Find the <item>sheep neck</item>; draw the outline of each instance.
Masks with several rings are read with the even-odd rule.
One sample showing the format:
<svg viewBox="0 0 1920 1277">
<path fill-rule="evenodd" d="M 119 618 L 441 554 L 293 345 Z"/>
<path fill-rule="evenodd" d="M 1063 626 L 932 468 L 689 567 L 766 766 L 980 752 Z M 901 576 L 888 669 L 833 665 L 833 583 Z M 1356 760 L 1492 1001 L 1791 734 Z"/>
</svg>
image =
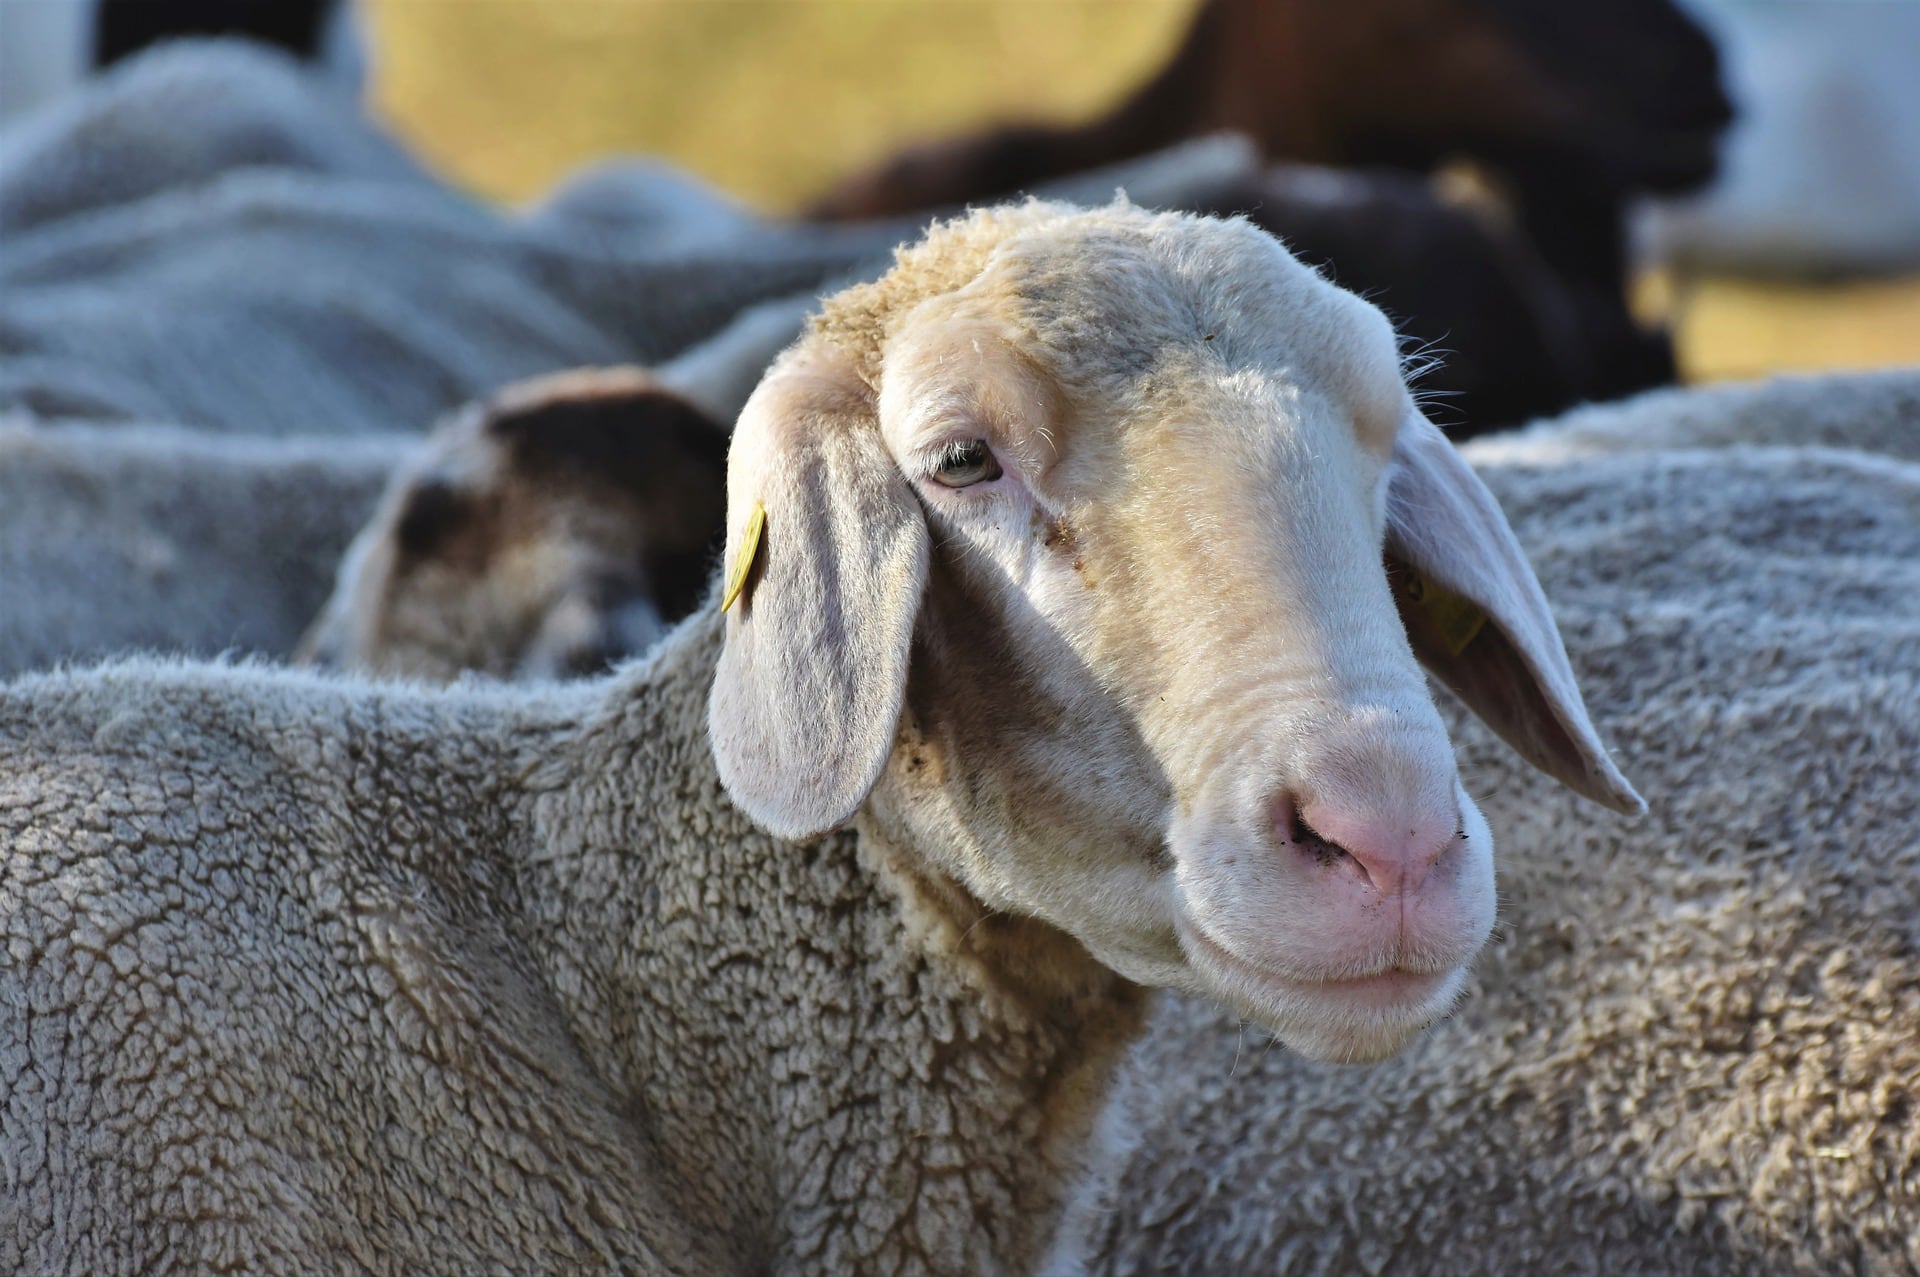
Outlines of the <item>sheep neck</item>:
<svg viewBox="0 0 1920 1277">
<path fill-rule="evenodd" d="M 618 680 L 601 714 L 572 735 L 564 783 L 536 800 L 537 927 L 562 932 L 531 947 L 550 956 L 547 976 L 590 1063 L 633 1113 L 634 1136 L 682 1215 L 749 1269 L 799 1273 L 1033 1271 L 1045 1256 L 1121 1055 L 1143 1026 L 1147 993 L 1099 965 L 1069 936 L 1043 923 L 989 912 L 868 812 L 851 829 L 810 844 L 784 844 L 758 831 L 725 799 L 705 741 L 705 702 L 721 631 L 712 619 L 696 619 L 670 637 L 651 664 Z M 607 809 L 605 793 L 623 791 L 619 823 L 589 828 L 580 815 Z"/>
</svg>

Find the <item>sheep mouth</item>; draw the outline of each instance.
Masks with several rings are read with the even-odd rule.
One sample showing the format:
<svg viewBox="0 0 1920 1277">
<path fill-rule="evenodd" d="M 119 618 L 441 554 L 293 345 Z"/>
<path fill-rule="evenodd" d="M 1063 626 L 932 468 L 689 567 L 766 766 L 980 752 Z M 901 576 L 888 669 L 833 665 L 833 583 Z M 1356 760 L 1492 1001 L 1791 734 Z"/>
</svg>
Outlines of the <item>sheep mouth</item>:
<svg viewBox="0 0 1920 1277">
<path fill-rule="evenodd" d="M 1426 1022 L 1439 1018 L 1452 1003 L 1464 978 L 1462 968 L 1387 964 L 1375 970 L 1347 976 L 1307 977 L 1291 975 L 1238 955 L 1206 934 L 1198 924 L 1186 921 L 1178 928 L 1184 947 L 1197 967 L 1245 997 L 1250 995 L 1262 1002 L 1277 1000 L 1393 1016 L 1410 1013 Z"/>
</svg>

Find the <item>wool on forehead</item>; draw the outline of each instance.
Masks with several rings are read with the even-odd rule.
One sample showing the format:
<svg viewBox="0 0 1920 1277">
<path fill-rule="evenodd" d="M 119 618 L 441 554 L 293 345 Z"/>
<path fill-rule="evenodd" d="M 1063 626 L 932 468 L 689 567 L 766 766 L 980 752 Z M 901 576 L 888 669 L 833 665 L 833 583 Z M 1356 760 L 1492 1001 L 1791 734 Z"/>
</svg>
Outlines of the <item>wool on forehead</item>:
<svg viewBox="0 0 1920 1277">
<path fill-rule="evenodd" d="M 1088 210 L 1064 203 L 1034 200 L 976 210 L 932 226 L 920 241 L 896 249 L 894 266 L 881 279 L 846 290 L 827 300 L 811 324 L 812 333 L 847 354 L 864 377 L 876 377 L 887 336 L 906 314 L 928 299 L 957 291 L 980 277 L 996 254 L 1037 250 L 1021 274 L 1022 284 L 1045 289 L 1048 268 L 1079 283 L 1075 291 L 1091 296 L 1115 269 L 1136 268 L 1155 244 L 1166 250 L 1151 254 L 1168 277 L 1215 280 L 1238 264 L 1236 260 L 1250 250 L 1261 255 L 1266 270 L 1293 268 L 1307 289 L 1317 282 L 1313 273 L 1274 248 L 1273 241 L 1248 223 L 1142 210 L 1121 198 L 1103 208 Z M 1198 247 L 1192 239 L 1197 225 L 1209 225 L 1217 231 Z M 1093 250 L 1103 246 L 1116 252 L 1104 254 Z"/>
<path fill-rule="evenodd" d="M 1011 293 L 1000 316 L 1019 325 L 1035 352 L 1052 349 L 1056 374 L 1080 364 L 1110 369 L 1117 351 L 1105 348 L 1122 339 L 1154 359 L 1177 344 L 1207 342 L 1223 360 L 1259 353 L 1365 401 L 1380 399 L 1378 416 L 1394 416 L 1401 382 L 1392 327 L 1375 308 L 1327 281 L 1250 222 L 1142 210 L 1121 198 L 1099 210 L 1037 200 L 977 210 L 933 226 L 920 242 L 899 248 L 889 273 L 828 300 L 809 328 L 814 339 L 832 346 L 868 384 L 878 386 L 888 343 L 911 313 L 938 298 L 971 286 L 996 265 L 1008 265 Z"/>
</svg>

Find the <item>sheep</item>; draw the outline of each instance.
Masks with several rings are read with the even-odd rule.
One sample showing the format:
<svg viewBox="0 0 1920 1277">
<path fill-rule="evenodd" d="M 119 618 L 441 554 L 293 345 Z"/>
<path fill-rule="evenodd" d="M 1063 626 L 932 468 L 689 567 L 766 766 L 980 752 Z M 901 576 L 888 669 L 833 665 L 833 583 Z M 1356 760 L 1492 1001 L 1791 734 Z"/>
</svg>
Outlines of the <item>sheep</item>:
<svg viewBox="0 0 1920 1277">
<path fill-rule="evenodd" d="M 53 223 L 175 189 L 213 182 L 238 167 L 267 167 L 424 189 L 432 182 L 424 167 L 368 122 L 342 112 L 343 94 L 303 69 L 287 51 L 251 41 L 194 39 L 154 48 L 85 82 L 80 74 L 64 76 L 57 99 L 12 121 L 0 143 L 0 235 L 13 239 Z M 36 25 L 33 5 L 0 5 L 0 30 Z M 93 32 L 60 32 L 75 54 Z M 41 65 L 58 59 L 43 48 Z"/>
<path fill-rule="evenodd" d="M 1229 1272 L 1875 1273 L 1920 1271 L 1920 1130 L 1910 1094 L 1920 1071 L 1920 940 L 1913 907 L 1920 825 L 1912 768 L 1920 753 L 1920 465 L 1858 452 L 1758 447 L 1529 458 L 1480 466 L 1555 591 L 1556 613 L 1599 723 L 1647 789 L 1654 816 L 1629 828 L 1592 820 L 1508 764 L 1475 725 L 1450 715 L 1468 784 L 1520 851 L 1502 860 L 1500 924 L 1457 1015 L 1395 1059 L 1364 1072 L 1334 1071 L 1276 1049 L 1197 1002 L 1163 1003 L 1116 1103 L 1138 1144 L 1109 1182 L 1089 1184 L 1075 1206 L 1094 1273 Z"/>
<path fill-rule="evenodd" d="M 1043 178 L 1120 160 L 1198 133 L 1229 129 L 1247 133 L 1269 157 L 1347 166 L 1384 164 L 1426 172 L 1455 157 L 1472 157 L 1510 181 L 1522 224 L 1558 274 L 1617 298 L 1627 272 L 1621 210 L 1634 192 L 1676 193 L 1697 187 L 1715 171 L 1717 137 L 1732 118 L 1713 43 L 1688 15 L 1667 0 L 1636 0 L 1605 6 L 1570 6 L 1554 0 L 1381 0 L 1336 6 L 1295 0 L 1210 0 L 1198 7 L 1183 42 L 1158 74 L 1106 117 L 1078 126 L 1015 127 L 916 148 L 841 182 L 811 205 L 816 218 L 874 217 L 959 205 L 1030 187 Z"/>
<path fill-rule="evenodd" d="M 294 659 L 369 672 L 445 680 L 465 671 L 534 678 L 593 673 L 646 648 L 701 601 L 722 526 L 727 427 L 641 369 L 616 368 L 563 373 L 518 384 L 438 429 L 392 481 L 375 515 L 344 556 L 334 593 L 297 649 Z"/>
<path fill-rule="evenodd" d="M 1376 301 L 1394 320 L 1408 348 L 1433 357 L 1419 385 L 1452 439 L 1465 439 L 1591 400 L 1614 398 L 1675 380 L 1676 363 L 1670 334 L 1635 318 L 1623 290 L 1571 285 L 1543 261 L 1536 247 L 1504 213 L 1476 194 L 1465 197 L 1425 178 L 1383 170 L 1345 171 L 1291 163 L 1186 185 L 1160 206 L 1216 215 L 1241 214 L 1284 240 L 1296 255 L 1325 269 L 1334 281 Z"/>
<path fill-rule="evenodd" d="M 627 631 L 618 606 L 566 614 L 598 642 L 572 661 L 524 661 L 502 656 L 538 633 L 556 598 L 574 601 L 582 594 L 531 580 L 504 567 L 510 542 L 492 546 L 493 559 L 476 558 L 455 539 L 422 556 L 416 549 L 410 570 L 399 573 L 398 533 L 411 502 L 438 484 L 403 474 L 361 539 L 377 547 L 349 554 L 334 595 L 324 610 L 307 658 L 364 671 L 402 669 L 401 651 L 413 658 L 407 673 L 445 678 L 468 672 L 505 673 L 513 678 L 596 673 L 601 650 L 609 661 L 636 654 L 654 641 L 655 600 L 641 614 L 646 623 Z M 1481 464 L 1550 464 L 1626 450 L 1806 442 L 1920 460 L 1920 372 L 1896 371 L 1779 378 L 1763 383 L 1656 392 L 1623 403 L 1591 407 L 1517 431 L 1477 441 L 1472 453 Z M 644 542 L 660 517 L 643 506 L 598 504 L 591 524 L 556 517 L 543 524 L 551 559 L 561 562 L 594 561 L 611 545 Z M 504 453 L 462 468 L 505 484 L 533 484 L 535 476 L 519 474 Z M 405 643 L 392 635 L 398 617 L 424 614 L 424 624 Z M 483 604 L 510 605 L 483 625 L 455 636 L 453 622 L 487 617 Z M 336 635 L 347 632 L 370 636 L 351 660 Z M 684 540 L 694 540 L 710 526 L 698 521 L 671 525 Z M 556 503 L 578 498 L 564 490 L 532 497 Z M 484 441 L 484 430 L 449 452 Z M 609 418 L 608 430 L 627 429 L 625 420 Z"/>
<path fill-rule="evenodd" d="M 1416 655 L 1558 782 L 1613 809 L 1641 807 L 1590 725 L 1539 587 L 1494 503 L 1407 393 L 1387 321 L 1245 223 L 1038 203 L 978 213 L 932 231 L 876 283 L 839 293 L 753 393 L 729 449 L 725 592 L 642 659 L 601 680 L 539 686 L 370 684 L 295 671 L 143 661 L 24 677 L 0 691 L 0 1167 L 0 1268 L 102 1272 L 161 1266 L 309 1272 L 345 1262 L 377 1271 L 1025 1272 L 1042 1260 L 1116 1065 L 1160 985 L 1223 1001 L 1315 1057 L 1374 1058 L 1402 1048 L 1448 1007 L 1493 920 L 1490 833 L 1462 788 Z"/>
<path fill-rule="evenodd" d="M 477 406 L 425 447 L 441 460 L 400 472 L 354 551 L 346 555 L 336 589 L 302 647 L 301 659 L 352 669 L 445 679 L 470 671 L 509 677 L 575 676 L 645 650 L 658 636 L 658 622 L 676 620 L 692 601 L 664 605 L 636 579 L 631 589 L 596 595 L 591 565 L 666 533 L 686 550 L 705 545 L 717 525 L 694 510 L 672 515 L 650 505 L 597 499 L 590 488 L 552 487 L 550 469 L 523 470 L 488 440 L 499 414 Z M 1483 463 L 1566 461 L 1629 449 L 1804 443 L 1859 448 L 1920 461 L 1920 372 L 1891 370 L 1655 392 L 1622 403 L 1590 407 L 1513 432 L 1477 440 L 1472 454 Z M 450 471 L 489 482 L 449 506 L 468 513 L 486 507 L 485 535 L 456 537 L 400 553 L 401 534 L 415 505 L 442 502 L 449 494 Z M 511 392 L 510 400 L 535 406 L 544 392 L 564 406 L 571 396 L 636 395 L 636 406 L 658 406 L 661 392 L 639 372 L 628 372 L 606 381 L 536 380 Z M 530 543 L 492 535 L 517 502 L 536 502 L 549 513 L 520 525 L 538 527 L 544 560 L 566 565 L 564 582 L 515 571 Z M 714 352 L 678 360 L 665 374 L 697 395 L 704 370 L 719 365 L 730 380 L 755 363 Z M 794 314 L 783 305 L 740 320 L 738 331 L 778 339 L 793 331 Z M 609 415 L 602 428 L 614 434 L 630 428 L 627 418 Z M 572 501 L 592 507 L 592 519 L 567 518 Z M 696 495 L 690 485 L 660 496 L 668 502 Z M 571 642 L 542 646 L 558 632 Z"/>
<path fill-rule="evenodd" d="M 464 672 L 533 677 L 593 673 L 609 661 L 642 651 L 658 637 L 661 613 L 640 576 L 608 597 L 595 582 L 592 565 L 633 561 L 635 551 L 673 528 L 687 547 L 704 545 L 714 526 L 703 519 L 669 515 L 649 504 L 600 500 L 573 488 L 552 486 L 550 467 L 528 474 L 487 443 L 486 410 L 475 408 L 442 445 L 427 445 L 437 459 L 399 478 L 344 567 L 336 591 L 304 646 L 304 658 L 360 670 L 445 679 Z M 1249 179 L 1232 173 L 1230 154 L 1206 204 L 1259 204 L 1252 219 L 1287 242 L 1307 261 L 1302 244 L 1371 243 L 1373 256 L 1382 273 L 1349 276 L 1330 263 L 1331 278 L 1387 306 L 1429 315 L 1449 300 L 1444 284 L 1461 282 L 1420 266 L 1422 258 L 1440 257 L 1456 265 L 1463 254 L 1482 253 L 1487 275 L 1510 281 L 1511 297 L 1489 302 L 1484 289 L 1462 289 L 1470 327 L 1453 335 L 1461 348 L 1540 342 L 1510 367 L 1450 355 L 1418 380 L 1421 394 L 1438 397 L 1436 416 L 1464 411 L 1473 426 L 1513 416 L 1568 395 L 1580 343 L 1550 331 L 1570 324 L 1537 289 L 1525 258 L 1513 259 L 1470 213 L 1441 206 L 1410 178 L 1384 184 L 1330 172 Z M 677 360 L 666 376 L 715 403 L 718 417 L 746 396 L 700 390 L 701 382 L 757 378 L 773 350 L 792 336 L 810 299 L 789 299 L 751 311 L 706 348 Z M 463 514 L 491 505 L 492 514 L 469 520 L 469 534 L 401 553 L 396 541 L 415 502 L 446 504 L 450 467 L 481 484 L 456 503 Z M 498 536 L 509 494 L 534 502 L 553 516 L 521 521 L 525 537 Z M 525 572 L 536 528 L 544 561 L 563 564 L 560 580 Z M 577 499 L 593 507 L 590 521 L 565 517 Z M 567 636 L 556 648 L 542 625 L 551 623 Z M 665 608 L 667 621 L 684 614 L 691 600 Z M 622 432 L 626 420 L 608 414 L 603 428 Z M 571 391 L 563 378 L 551 392 L 564 398 Z M 1182 168 L 1191 176 L 1200 162 L 1187 159 Z M 1847 399 L 1851 421 L 1862 406 Z"/>
<path fill-rule="evenodd" d="M 168 421 L 245 434 L 385 433 L 417 429 L 518 379 L 579 366 L 659 364 L 716 335 L 746 308 L 878 274 L 914 224 L 818 227 L 756 217 L 688 178 L 629 166 L 583 178 L 540 209 L 510 217 L 436 183 L 348 102 L 318 90 L 289 59 L 228 42 L 183 42 L 136 56 L 71 103 L 0 136 L 0 404 L 49 419 Z M 1165 201 L 1188 179 L 1217 177 L 1223 155 L 1237 165 L 1242 149 L 1188 147 L 1115 172 L 1097 200 L 1122 187 Z"/>
<path fill-rule="evenodd" d="M 1432 251 L 1404 253 L 1306 210 L 1307 228 L 1325 239 L 1292 245 L 1310 257 L 1331 257 L 1338 275 L 1408 285 L 1424 280 L 1432 309 L 1396 309 L 1420 338 L 1443 332 L 1447 348 L 1468 352 L 1466 365 L 1528 369 L 1548 399 L 1522 396 L 1511 416 L 1465 412 L 1470 434 L 1591 398 L 1611 398 L 1675 379 L 1675 359 L 1666 333 L 1643 328 L 1630 310 L 1627 211 L 1641 193 L 1675 194 L 1696 188 L 1715 172 L 1717 137 L 1732 118 L 1712 41 L 1672 0 L 1636 0 L 1598 7 L 1547 0 L 1387 0 L 1335 5 L 1308 0 L 1210 0 L 1198 7 L 1185 39 L 1160 73 L 1107 116 L 1084 125 L 1007 128 L 915 148 L 842 182 L 808 209 L 815 218 L 871 217 L 953 206 L 1021 189 L 1058 174 L 1112 162 L 1196 133 L 1230 128 L 1247 133 L 1267 157 L 1341 166 L 1387 166 L 1428 175 L 1465 158 L 1489 178 L 1512 209 L 1507 228 L 1468 232 L 1502 241 L 1491 264 L 1476 250 L 1473 268 L 1449 258 L 1462 232 L 1441 212 L 1409 220 L 1390 184 L 1362 206 L 1364 218 L 1418 231 Z M 1529 289 L 1559 312 L 1541 330 L 1567 329 L 1552 361 L 1534 356 L 1535 338 L 1466 346 L 1525 326 L 1538 301 L 1493 308 L 1491 332 L 1477 327 L 1492 301 L 1513 288 L 1513 256 L 1537 257 Z M 1277 211 L 1276 231 L 1302 219 L 1285 211 L 1285 193 L 1271 191 L 1249 202 L 1182 201 L 1192 211 Z M 1550 390 L 1558 376 L 1590 364 L 1557 396 Z M 1497 378 L 1483 390 L 1499 399 Z"/>
<path fill-rule="evenodd" d="M 715 335 L 745 308 L 881 270 L 903 229 L 794 227 L 756 219 L 713 237 L 661 234 L 657 215 L 683 211 L 686 201 L 663 199 L 592 228 L 500 214 L 436 183 L 349 104 L 319 90 L 288 58 L 234 44 L 184 42 L 133 58 L 88 92 L 0 137 L 0 405 L 50 419 L 166 421 L 247 434 L 389 433 L 418 428 L 514 380 L 581 365 L 658 364 Z"/>
<path fill-rule="evenodd" d="M 326 601 L 344 552 L 379 507 L 381 491 L 396 473 L 416 474 L 426 457 L 456 455 L 461 445 L 411 434 L 359 435 L 348 440 L 228 436 L 159 425 L 53 425 L 18 416 L 0 418 L 0 643 L 0 675 L 136 649 L 208 656 L 224 651 L 284 659 L 293 653 Z M 730 421 L 776 352 L 797 334 L 813 297 L 779 299 L 744 312 L 714 337 L 654 370 L 653 377 L 687 404 L 686 414 Z M 635 510 L 632 527 L 606 527 L 627 517 L 620 506 L 600 501 L 600 539 L 583 536 L 574 549 L 590 557 L 604 554 L 620 536 L 683 548 L 662 566 L 681 564 L 707 533 L 675 523 L 659 528 Z M 693 517 L 719 479 L 698 435 L 682 430 L 669 457 L 690 480 L 680 512 Z M 510 469 L 516 494 L 538 501 L 538 486 L 562 470 Z M 677 615 L 691 605 L 681 585 L 672 600 L 652 599 Z M 524 384 L 500 392 L 506 402 L 532 393 Z M 595 490 L 576 482 L 565 489 L 576 497 Z"/>
<path fill-rule="evenodd" d="M 324 600 L 341 554 L 372 511 L 389 474 L 418 444 L 413 436 L 370 436 L 347 440 L 225 438 L 161 425 L 46 426 L 17 417 L 0 419 L 0 677 L 62 661 L 83 661 L 126 650 L 151 649 L 210 656 L 225 650 L 285 656 Z"/>
</svg>

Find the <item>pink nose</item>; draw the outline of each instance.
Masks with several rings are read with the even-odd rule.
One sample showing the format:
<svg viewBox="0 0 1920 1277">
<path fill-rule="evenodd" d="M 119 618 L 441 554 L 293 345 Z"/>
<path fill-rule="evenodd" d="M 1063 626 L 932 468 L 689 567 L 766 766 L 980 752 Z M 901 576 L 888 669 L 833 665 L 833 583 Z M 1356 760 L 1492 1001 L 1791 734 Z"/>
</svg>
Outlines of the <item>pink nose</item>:
<svg viewBox="0 0 1920 1277">
<path fill-rule="evenodd" d="M 1283 799 L 1279 832 L 1285 841 L 1333 871 L 1348 868 L 1382 896 L 1418 893 L 1436 864 L 1461 837 L 1458 809 L 1423 803 L 1411 809 L 1382 810 L 1310 801 L 1299 805 Z"/>
</svg>

